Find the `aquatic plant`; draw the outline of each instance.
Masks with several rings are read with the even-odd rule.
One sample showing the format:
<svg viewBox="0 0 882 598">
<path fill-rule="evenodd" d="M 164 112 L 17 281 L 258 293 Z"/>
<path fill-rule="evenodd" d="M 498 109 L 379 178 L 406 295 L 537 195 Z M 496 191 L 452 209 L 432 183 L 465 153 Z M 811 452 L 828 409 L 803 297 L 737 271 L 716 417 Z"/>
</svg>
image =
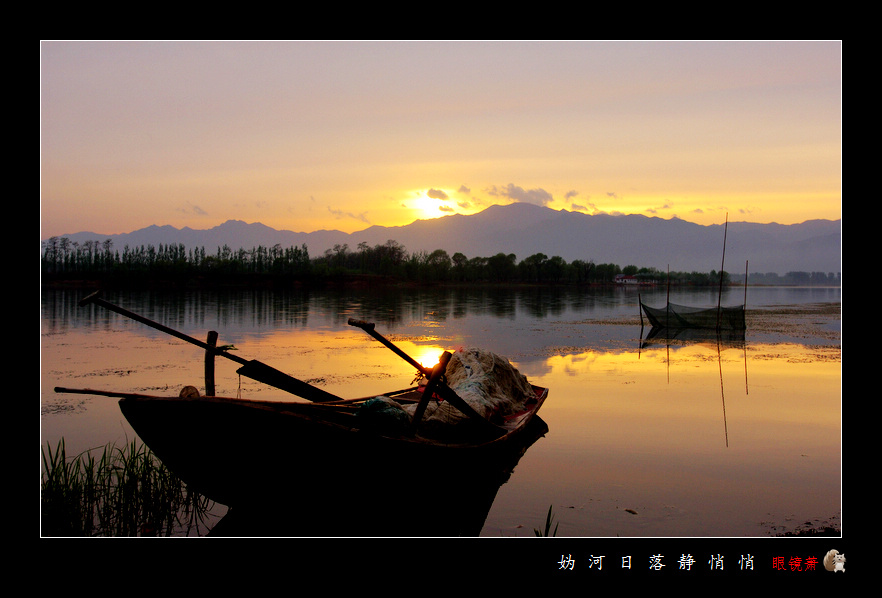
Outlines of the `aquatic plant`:
<svg viewBox="0 0 882 598">
<path fill-rule="evenodd" d="M 161 536 L 201 534 L 209 529 L 208 520 L 213 502 L 190 489 L 158 460 L 148 448 L 134 441 L 120 448 L 110 444 L 100 449 L 92 449 L 68 459 L 63 438 L 54 451 L 48 444 L 42 448 L 41 495 L 41 536 Z"/>
<path fill-rule="evenodd" d="M 559 526 L 559 522 L 555 524 L 553 532 L 551 531 L 551 527 L 553 519 L 552 510 L 552 506 L 550 506 L 547 514 L 545 527 L 544 531 L 534 528 L 534 534 L 538 537 L 549 537 L 556 536 L 557 531 Z"/>
</svg>

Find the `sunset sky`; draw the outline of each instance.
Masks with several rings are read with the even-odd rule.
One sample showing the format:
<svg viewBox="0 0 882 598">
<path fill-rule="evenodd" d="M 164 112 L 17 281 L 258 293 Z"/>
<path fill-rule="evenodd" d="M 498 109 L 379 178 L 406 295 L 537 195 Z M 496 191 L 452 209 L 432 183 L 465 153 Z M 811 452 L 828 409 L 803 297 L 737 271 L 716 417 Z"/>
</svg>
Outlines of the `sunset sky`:
<svg viewBox="0 0 882 598">
<path fill-rule="evenodd" d="M 41 238 L 88 231 L 104 234 L 128 232 L 154 224 L 207 229 L 232 218 L 300 232 L 331 228 L 351 233 L 372 225 L 395 226 L 452 213 L 472 214 L 496 203 L 527 202 L 587 213 L 635 213 L 712 224 L 740 220 L 789 224 L 817 218 L 841 219 L 842 55 L 841 42 L 710 42 L 511 41 L 107 42 L 45 41 L 41 43 Z"/>
</svg>

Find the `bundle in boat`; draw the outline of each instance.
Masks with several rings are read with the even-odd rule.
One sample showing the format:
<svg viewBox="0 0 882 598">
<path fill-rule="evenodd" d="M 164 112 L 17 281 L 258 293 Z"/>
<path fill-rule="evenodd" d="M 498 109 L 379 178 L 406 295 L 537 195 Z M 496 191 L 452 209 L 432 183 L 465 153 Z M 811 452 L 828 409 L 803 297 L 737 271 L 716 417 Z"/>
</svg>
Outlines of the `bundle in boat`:
<svg viewBox="0 0 882 598">
<path fill-rule="evenodd" d="M 447 386 L 485 420 L 500 423 L 524 411 L 528 402 L 536 396 L 536 390 L 528 381 L 507 359 L 492 352 L 476 348 L 460 349 L 452 355 L 445 372 Z M 360 408 L 358 414 L 361 425 L 366 428 L 383 430 L 387 433 L 402 433 L 412 422 L 418 405 L 398 402 L 392 398 L 381 396 L 369 400 Z M 420 435 L 427 437 L 449 435 L 458 428 L 464 432 L 474 424 L 473 420 L 460 409 L 439 396 L 428 403 L 420 421 Z"/>
</svg>

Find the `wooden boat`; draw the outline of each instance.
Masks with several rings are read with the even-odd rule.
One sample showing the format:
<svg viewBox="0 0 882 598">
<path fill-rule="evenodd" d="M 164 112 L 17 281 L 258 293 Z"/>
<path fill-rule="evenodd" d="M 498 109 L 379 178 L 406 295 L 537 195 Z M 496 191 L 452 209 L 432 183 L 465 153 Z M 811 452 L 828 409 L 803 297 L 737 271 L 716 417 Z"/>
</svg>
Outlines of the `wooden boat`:
<svg viewBox="0 0 882 598">
<path fill-rule="evenodd" d="M 499 436 L 482 429 L 452 440 L 391 431 L 381 422 L 367 423 L 362 410 L 371 398 L 328 405 L 212 397 L 166 397 L 128 396 L 119 401 L 120 409 L 144 443 L 189 486 L 217 502 L 249 512 L 271 504 L 298 505 L 315 513 L 325 513 L 323 528 L 353 506 L 360 504 L 454 505 L 461 509 L 470 501 L 489 504 L 528 447 L 548 431 L 544 422 L 535 415 L 548 393 L 538 388 L 535 399 L 520 413 L 501 422 Z M 417 530 L 436 530 L 430 535 L 476 535 L 481 528 L 467 525 L 471 519 L 460 515 L 441 528 L 415 521 L 347 521 L 344 531 L 375 534 L 418 535 Z M 420 390 L 414 389 L 391 397 L 401 402 L 421 400 Z"/>
<path fill-rule="evenodd" d="M 308 400 L 272 401 L 199 395 L 194 387 L 186 387 L 179 396 L 166 397 L 88 389 L 56 388 L 56 391 L 119 397 L 119 408 L 140 438 L 165 465 L 193 489 L 239 513 L 259 513 L 281 508 L 310 514 L 307 521 L 298 518 L 298 533 L 309 521 L 321 523 L 312 533 L 323 535 L 477 535 L 498 490 L 527 448 L 549 430 L 537 414 L 548 395 L 548 390 L 530 384 L 521 400 L 494 414 L 480 413 L 446 383 L 453 354 L 444 352 L 435 368 L 423 368 L 376 332 L 373 325 L 351 319 L 350 323 L 363 329 L 420 369 L 425 376 L 422 384 L 380 396 L 346 400 L 303 388 L 304 383 L 290 384 L 287 375 L 258 362 L 246 362 L 238 372 L 257 379 L 278 381 L 312 398 Z M 423 519 L 368 516 L 351 508 L 367 504 L 386 509 L 443 505 L 443 510 Z M 442 412 L 461 412 L 455 425 L 443 426 L 428 411 Z M 200 344 L 196 340 L 177 333 L 178 337 Z M 105 307 L 125 312 L 102 301 Z"/>
<path fill-rule="evenodd" d="M 537 432 L 547 430 L 547 426 L 535 415 L 548 395 L 547 389 L 535 387 L 535 393 L 520 411 L 505 416 L 490 425 L 469 424 L 452 431 L 450 436 L 422 434 L 419 429 L 369 414 L 372 397 L 328 403 L 307 403 L 296 401 L 273 401 L 191 395 L 169 397 L 86 389 L 57 388 L 55 391 L 120 397 L 120 409 L 137 434 L 169 468 L 203 494 L 223 504 L 233 505 L 252 494 L 252 488 L 265 486 L 261 462 L 286 460 L 301 470 L 310 463 L 329 465 L 340 471 L 367 458 L 376 463 L 407 465 L 438 473 L 456 473 L 504 462 L 510 455 L 511 448 L 535 442 Z M 382 395 L 399 403 L 418 405 L 426 393 L 423 386 Z M 537 426 L 529 425 L 536 418 Z"/>
</svg>

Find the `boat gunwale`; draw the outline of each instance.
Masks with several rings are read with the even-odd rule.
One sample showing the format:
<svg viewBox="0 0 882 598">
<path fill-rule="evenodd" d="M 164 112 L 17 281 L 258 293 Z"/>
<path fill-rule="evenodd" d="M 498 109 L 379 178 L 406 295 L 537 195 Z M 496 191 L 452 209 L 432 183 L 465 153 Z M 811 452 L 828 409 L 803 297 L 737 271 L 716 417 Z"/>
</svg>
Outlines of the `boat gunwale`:
<svg viewBox="0 0 882 598">
<path fill-rule="evenodd" d="M 119 399 L 120 406 L 136 403 L 162 403 L 172 405 L 225 405 L 273 414 L 303 419 L 344 432 L 362 433 L 377 440 L 416 446 L 435 447 L 441 449 L 476 449 L 502 444 L 515 437 L 531 423 L 548 396 L 548 388 L 531 385 L 537 396 L 527 399 L 527 408 L 505 417 L 498 429 L 503 432 L 497 436 L 478 435 L 460 440 L 446 440 L 426 436 L 402 434 L 396 435 L 364 430 L 355 423 L 356 409 L 350 409 L 373 398 L 387 395 L 377 395 L 328 403 L 313 403 L 297 401 L 278 401 L 237 397 L 203 396 L 178 397 L 172 396 L 132 395 Z M 419 393 L 418 386 L 389 394 Z M 352 418 L 351 422 L 339 421 Z"/>
</svg>

